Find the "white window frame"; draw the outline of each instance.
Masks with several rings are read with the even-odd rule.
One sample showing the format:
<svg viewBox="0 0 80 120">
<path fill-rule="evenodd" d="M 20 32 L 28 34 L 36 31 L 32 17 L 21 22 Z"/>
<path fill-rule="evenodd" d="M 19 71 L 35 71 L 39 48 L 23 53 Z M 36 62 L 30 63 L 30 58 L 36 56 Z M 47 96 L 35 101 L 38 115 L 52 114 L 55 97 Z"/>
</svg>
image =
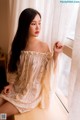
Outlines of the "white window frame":
<svg viewBox="0 0 80 120">
<path fill-rule="evenodd" d="M 72 53 L 73 43 L 74 41 L 70 39 L 68 39 L 66 44 L 64 46 L 63 53 L 72 59 Z M 59 99 L 64 107 L 69 114 L 68 102 L 68 99 L 64 96 L 61 90 L 57 88 L 56 94 Z"/>
</svg>

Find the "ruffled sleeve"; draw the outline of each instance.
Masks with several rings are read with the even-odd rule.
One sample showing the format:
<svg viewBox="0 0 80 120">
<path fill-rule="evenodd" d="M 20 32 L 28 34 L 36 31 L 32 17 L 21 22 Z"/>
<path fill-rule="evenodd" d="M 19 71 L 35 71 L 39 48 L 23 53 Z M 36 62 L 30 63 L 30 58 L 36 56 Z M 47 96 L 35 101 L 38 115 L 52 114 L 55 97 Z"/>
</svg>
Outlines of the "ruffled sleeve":
<svg viewBox="0 0 80 120">
<path fill-rule="evenodd" d="M 52 60 L 48 61 L 47 65 L 46 63 L 45 75 L 44 79 L 42 83 L 42 88 L 41 97 L 41 101 L 39 105 L 40 108 L 45 109 L 49 107 L 50 99 L 50 82 L 51 68 L 51 61 Z"/>
<path fill-rule="evenodd" d="M 15 81 L 17 77 L 17 72 L 13 73 L 7 73 L 7 81 L 10 83 L 14 84 Z"/>
</svg>

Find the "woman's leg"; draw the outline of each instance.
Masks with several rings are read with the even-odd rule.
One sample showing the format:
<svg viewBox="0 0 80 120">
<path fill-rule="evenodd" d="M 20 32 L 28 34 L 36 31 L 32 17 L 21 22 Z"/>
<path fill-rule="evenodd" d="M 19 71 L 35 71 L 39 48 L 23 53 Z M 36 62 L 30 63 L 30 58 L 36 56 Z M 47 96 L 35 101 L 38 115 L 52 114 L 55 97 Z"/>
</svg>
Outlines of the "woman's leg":
<svg viewBox="0 0 80 120">
<path fill-rule="evenodd" d="M 19 112 L 16 107 L 9 102 L 5 102 L 1 107 L 0 105 L 0 113 L 6 113 L 8 117 L 9 116 L 14 115 L 14 114 L 18 114 Z"/>
</svg>

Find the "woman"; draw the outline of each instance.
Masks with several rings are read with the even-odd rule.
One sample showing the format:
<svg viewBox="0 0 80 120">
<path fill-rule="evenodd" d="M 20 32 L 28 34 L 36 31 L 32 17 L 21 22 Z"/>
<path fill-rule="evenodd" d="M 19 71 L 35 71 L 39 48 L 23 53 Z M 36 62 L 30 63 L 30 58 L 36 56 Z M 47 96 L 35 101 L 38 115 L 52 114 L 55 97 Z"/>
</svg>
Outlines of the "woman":
<svg viewBox="0 0 80 120">
<path fill-rule="evenodd" d="M 54 50 L 54 55 L 51 53 L 46 43 L 42 42 L 36 38 L 39 35 L 41 26 L 41 16 L 39 12 L 33 9 L 29 8 L 27 9 L 25 9 L 21 14 L 19 18 L 19 22 L 18 27 L 16 34 L 12 43 L 11 52 L 8 67 L 8 79 L 9 85 L 4 88 L 0 95 L 0 113 L 7 113 L 8 116 L 19 113 L 23 113 L 31 110 L 38 106 L 38 105 L 42 107 L 40 108 L 46 108 L 47 104 L 48 106 L 49 92 L 49 88 L 50 66 L 51 60 L 54 59 L 55 66 L 57 61 L 58 53 L 60 53 L 61 52 L 63 47 L 61 43 L 57 42 L 55 43 Z"/>
</svg>

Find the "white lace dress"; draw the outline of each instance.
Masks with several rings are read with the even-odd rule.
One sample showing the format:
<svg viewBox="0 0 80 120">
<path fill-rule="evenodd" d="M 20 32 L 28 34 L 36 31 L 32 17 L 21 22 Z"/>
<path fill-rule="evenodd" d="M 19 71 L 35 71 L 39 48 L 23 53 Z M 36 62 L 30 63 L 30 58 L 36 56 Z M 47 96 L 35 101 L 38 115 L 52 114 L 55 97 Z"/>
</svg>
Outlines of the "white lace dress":
<svg viewBox="0 0 80 120">
<path fill-rule="evenodd" d="M 22 51 L 20 57 L 20 63 L 18 67 L 18 71 L 17 72 L 12 74 L 8 73 L 8 82 L 13 82 L 14 84 L 13 89 L 8 95 L 2 94 L 0 94 L 0 98 L 1 97 L 13 104 L 18 110 L 21 114 L 22 113 L 29 111 L 38 106 L 42 107 L 40 108 L 44 108 L 48 107 L 49 101 L 50 82 L 50 72 L 52 56 L 53 56 L 52 53 L 48 52 L 49 53 L 43 53 L 32 51 Z"/>
</svg>

